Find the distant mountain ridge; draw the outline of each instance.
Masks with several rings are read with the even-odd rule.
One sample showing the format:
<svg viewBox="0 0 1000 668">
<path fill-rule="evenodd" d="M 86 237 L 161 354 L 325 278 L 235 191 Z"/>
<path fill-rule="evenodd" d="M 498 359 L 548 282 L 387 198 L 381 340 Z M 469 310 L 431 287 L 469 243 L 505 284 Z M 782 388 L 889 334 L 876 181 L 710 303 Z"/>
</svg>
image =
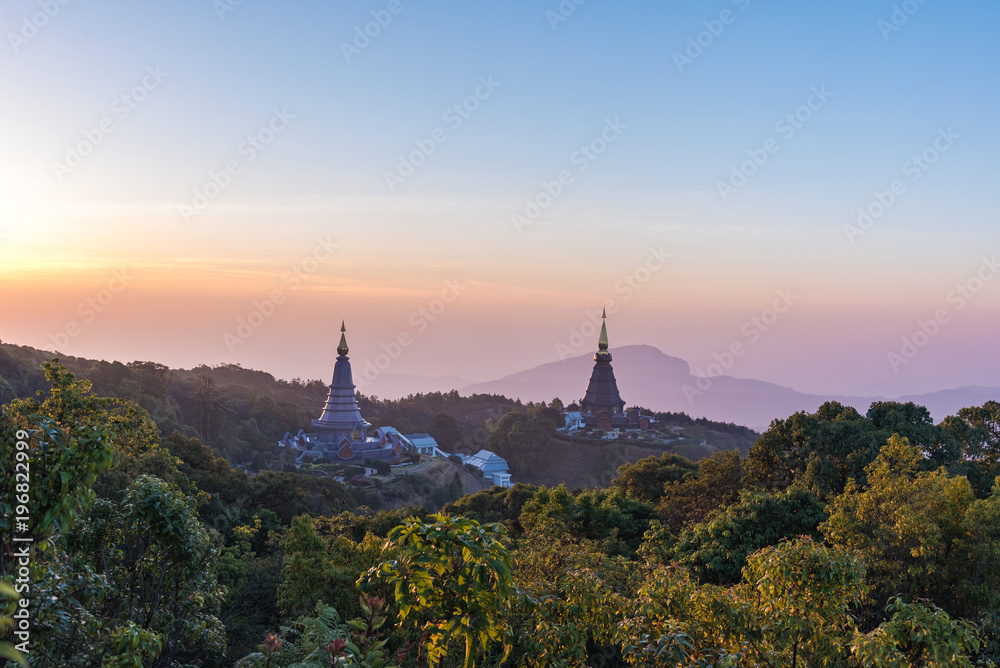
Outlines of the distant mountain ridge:
<svg viewBox="0 0 1000 668">
<path fill-rule="evenodd" d="M 896 398 L 806 394 L 769 382 L 725 376 L 714 377 L 708 382 L 693 375 L 687 362 L 648 345 L 631 345 L 612 349 L 615 375 L 623 398 L 629 406 L 640 405 L 652 410 L 684 412 L 692 416 L 745 425 L 759 430 L 767 427 L 773 419 L 783 419 L 798 411 L 814 411 L 826 401 L 835 400 L 865 413 L 874 401 L 894 400 L 903 402 L 912 401 L 929 409 L 936 422 L 964 407 L 982 404 L 989 400 L 1000 400 L 1000 387 L 966 387 Z M 498 394 L 527 401 L 548 401 L 558 396 L 566 403 L 579 400 L 584 395 L 593 365 L 593 353 L 587 353 L 560 361 L 547 363 L 494 380 L 452 387 L 465 396 L 477 393 Z M 381 387 L 399 389 L 413 382 L 413 392 L 440 389 L 441 379 L 435 379 L 434 388 L 419 389 L 419 376 L 409 376 L 406 384 L 388 374 L 366 389 L 382 398 L 394 398 Z"/>
</svg>

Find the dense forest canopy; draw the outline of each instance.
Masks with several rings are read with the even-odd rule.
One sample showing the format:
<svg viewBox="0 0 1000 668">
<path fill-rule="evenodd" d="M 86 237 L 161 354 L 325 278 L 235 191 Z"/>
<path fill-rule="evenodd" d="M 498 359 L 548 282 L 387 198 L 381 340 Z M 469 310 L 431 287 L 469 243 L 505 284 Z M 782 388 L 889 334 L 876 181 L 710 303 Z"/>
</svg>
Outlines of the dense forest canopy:
<svg viewBox="0 0 1000 668">
<path fill-rule="evenodd" d="M 176 371 L 148 362 L 125 365 L 74 359 L 49 362 L 39 351 L 0 345 L 1 575 L 11 586 L 27 583 L 22 591 L 3 590 L 8 628 L 0 646 L 12 661 L 19 642 L 32 666 L 755 666 L 987 666 L 1000 655 L 1000 402 L 969 407 L 935 425 L 922 406 L 884 401 L 863 414 L 834 402 L 775 422 L 745 451 L 718 449 L 696 460 L 668 451 L 621 463 L 608 485 L 578 487 L 520 483 L 462 494 L 459 465 L 441 481 L 401 475 L 434 488 L 426 496 L 404 496 L 390 479 L 359 489 L 275 455 L 277 437 L 307 420 L 326 392 L 323 383 L 281 380 L 235 366 Z M 455 448 L 490 446 L 510 454 L 513 467 L 543 465 L 547 449 L 573 445 L 554 433 L 557 404 L 522 405 L 501 397 L 445 393 L 391 401 L 359 398 L 370 420 L 406 421 Z M 22 574 L 14 538 L 31 538 L 31 561 Z M 30 644 L 17 635 L 22 598 L 30 615 Z M 743 427 L 699 425 L 741 439 Z M 30 484 L 18 478 L 17 462 L 29 465 Z"/>
</svg>

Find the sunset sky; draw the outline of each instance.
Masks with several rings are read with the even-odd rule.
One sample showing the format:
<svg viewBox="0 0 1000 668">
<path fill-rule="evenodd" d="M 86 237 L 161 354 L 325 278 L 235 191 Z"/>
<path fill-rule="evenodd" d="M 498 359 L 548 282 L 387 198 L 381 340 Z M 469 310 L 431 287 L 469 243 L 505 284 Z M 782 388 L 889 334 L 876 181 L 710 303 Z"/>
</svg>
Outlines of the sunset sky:
<svg viewBox="0 0 1000 668">
<path fill-rule="evenodd" d="M 608 323 L 612 347 L 648 343 L 703 370 L 735 341 L 749 344 L 727 375 L 766 380 L 809 392 L 899 395 L 975 384 L 1000 386 L 1000 206 L 997 199 L 1000 146 L 1000 7 L 996 2 L 687 0 L 668 3 L 599 0 L 292 2 L 186 0 L 164 3 L 11 0 L 0 7 L 2 88 L 0 156 L 0 340 L 86 357 L 154 361 L 181 367 L 236 362 L 284 377 L 330 378 L 341 321 L 346 319 L 352 360 L 362 365 L 401 337 L 409 341 L 385 372 L 486 380 L 596 348 L 596 336 L 574 348 L 573 336 L 606 302 L 616 302 Z M 793 303 L 751 343 L 746 324 L 766 315 L 782 290 Z M 894 365 L 890 358 L 920 331 L 913 355 Z M 876 214 L 858 226 L 859 208 Z"/>
</svg>

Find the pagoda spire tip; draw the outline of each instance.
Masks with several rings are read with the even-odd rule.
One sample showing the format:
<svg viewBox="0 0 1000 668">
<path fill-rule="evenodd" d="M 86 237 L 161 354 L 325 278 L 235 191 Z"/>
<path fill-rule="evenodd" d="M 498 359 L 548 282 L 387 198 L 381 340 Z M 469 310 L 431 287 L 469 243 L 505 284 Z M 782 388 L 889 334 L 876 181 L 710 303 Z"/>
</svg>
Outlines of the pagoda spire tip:
<svg viewBox="0 0 1000 668">
<path fill-rule="evenodd" d="M 346 330 L 345 321 L 342 321 L 341 334 L 340 342 L 337 349 L 338 356 L 347 356 L 349 351 L 348 345 L 346 339 Z"/>
<path fill-rule="evenodd" d="M 606 306 L 602 315 L 602 326 L 598 345 L 599 349 L 599 353 L 606 353 L 609 347 L 606 325 Z"/>
</svg>

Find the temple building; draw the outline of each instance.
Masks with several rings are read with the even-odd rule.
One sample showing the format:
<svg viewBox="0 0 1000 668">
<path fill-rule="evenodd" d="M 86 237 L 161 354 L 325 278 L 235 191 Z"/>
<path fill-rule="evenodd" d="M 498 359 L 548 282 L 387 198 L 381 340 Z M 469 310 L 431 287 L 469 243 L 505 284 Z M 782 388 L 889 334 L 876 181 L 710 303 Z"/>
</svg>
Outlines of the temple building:
<svg viewBox="0 0 1000 668">
<path fill-rule="evenodd" d="M 647 430 L 659 424 L 653 415 L 642 414 L 636 407 L 625 412 L 625 404 L 620 395 L 612 366 L 612 356 L 609 350 L 605 310 L 602 314 L 602 327 L 598 344 L 598 350 L 594 357 L 595 363 L 585 397 L 580 401 L 579 411 L 573 410 L 578 407 L 572 403 L 564 413 L 567 422 L 563 429 L 568 431 L 581 428 L 595 428 L 607 431 L 618 428 Z"/>
<path fill-rule="evenodd" d="M 602 315 L 602 327 L 598 344 L 599 349 L 594 357 L 595 363 L 585 396 L 580 403 L 580 414 L 586 426 L 605 430 L 627 426 L 628 418 L 624 410 L 625 404 L 620 395 L 611 363 L 612 356 L 608 349 L 609 345 L 606 324 L 606 308 Z"/>
<path fill-rule="evenodd" d="M 328 395 L 319 418 L 311 421 L 314 432 L 307 434 L 301 429 L 295 437 L 286 433 L 279 446 L 297 455 L 297 462 L 306 462 L 321 459 L 362 462 L 366 459 L 393 460 L 398 458 L 407 444 L 405 438 L 390 426 L 372 430 L 372 425 L 362 417 L 356 397 L 346 338 L 346 326 L 342 323 L 340 342 L 337 349 L 338 354 Z"/>
</svg>

